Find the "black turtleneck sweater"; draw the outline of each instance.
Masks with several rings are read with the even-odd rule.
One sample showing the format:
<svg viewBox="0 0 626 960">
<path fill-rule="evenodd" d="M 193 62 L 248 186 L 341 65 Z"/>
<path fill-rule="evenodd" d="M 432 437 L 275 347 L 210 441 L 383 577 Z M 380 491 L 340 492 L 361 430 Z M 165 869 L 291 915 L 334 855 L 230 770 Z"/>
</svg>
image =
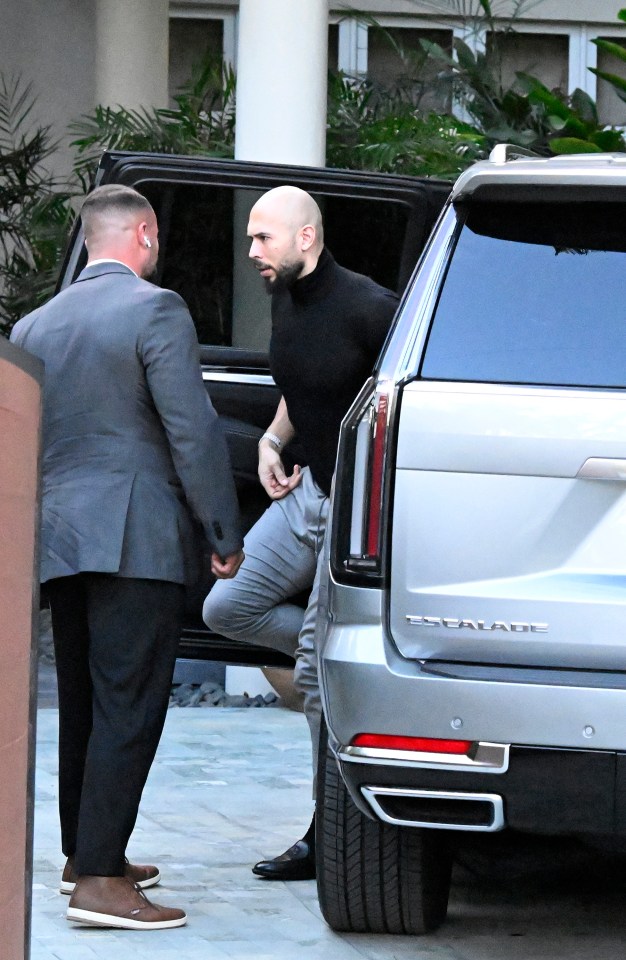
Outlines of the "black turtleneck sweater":
<svg viewBox="0 0 626 960">
<path fill-rule="evenodd" d="M 314 271 L 298 280 L 289 288 L 281 287 L 272 293 L 272 335 L 270 345 L 270 370 L 285 399 L 290 420 L 296 431 L 315 482 L 328 495 L 335 463 L 341 421 L 371 372 L 385 338 L 398 303 L 396 294 L 380 286 L 366 276 L 352 272 L 338 265 L 330 253 L 324 248 Z"/>
</svg>

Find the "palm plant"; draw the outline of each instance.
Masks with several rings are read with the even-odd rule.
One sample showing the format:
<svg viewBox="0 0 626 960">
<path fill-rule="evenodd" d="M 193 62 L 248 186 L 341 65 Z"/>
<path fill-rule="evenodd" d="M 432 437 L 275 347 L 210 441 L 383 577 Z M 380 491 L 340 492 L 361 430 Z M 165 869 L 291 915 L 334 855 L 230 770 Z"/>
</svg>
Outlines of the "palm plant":
<svg viewBox="0 0 626 960">
<path fill-rule="evenodd" d="M 18 77 L 8 78 L 0 73 L 0 333 L 7 335 L 18 318 L 48 298 L 54 290 L 61 252 L 65 245 L 72 216 L 69 191 L 45 170 L 44 163 L 55 150 L 48 126 L 34 125 L 32 117 L 36 101 L 30 84 L 26 84 Z"/>
<path fill-rule="evenodd" d="M 432 6 L 439 26 L 461 23 L 468 41 L 472 36 L 489 37 L 488 49 L 474 48 L 456 36 L 451 51 L 424 37 L 418 50 L 406 49 L 394 34 L 379 25 L 374 17 L 354 11 L 350 13 L 385 38 L 401 63 L 401 73 L 387 89 L 363 79 L 338 78 L 330 88 L 328 162 L 363 169 L 390 170 L 455 178 L 467 165 L 482 156 L 497 142 L 513 142 L 549 154 L 548 138 L 552 130 L 540 99 L 530 97 L 520 77 L 511 86 L 503 82 L 503 43 L 513 32 L 521 15 L 541 0 L 421 0 L 420 5 Z M 423 106 L 425 95 L 434 94 L 450 104 L 448 111 L 428 112 Z"/>
<path fill-rule="evenodd" d="M 537 78 L 518 73 L 518 78 L 528 92 L 529 101 L 542 109 L 547 133 L 547 148 L 551 154 L 565 154 L 622 151 L 626 150 L 626 144 L 623 133 L 620 129 L 602 124 L 599 120 L 596 103 L 586 92 L 576 89 L 570 96 L 566 97 L 549 90 Z"/>
<path fill-rule="evenodd" d="M 339 167 L 454 179 L 470 163 L 484 154 L 484 138 L 473 128 L 449 115 L 420 114 L 399 91 L 376 88 L 367 80 L 355 80 L 341 73 L 329 75 L 329 94 L 327 140 L 327 164 Z"/>
<path fill-rule="evenodd" d="M 621 76 L 612 72 L 604 71 L 594 68 L 590 68 L 595 75 L 609 83 L 620 100 L 626 102 L 626 80 Z M 622 63 L 626 63 L 626 49 L 616 42 L 599 38 L 592 41 L 599 49 L 620 61 Z M 617 13 L 617 18 L 626 24 L 626 9 L 622 9 Z"/>
<path fill-rule="evenodd" d="M 70 131 L 75 137 L 72 144 L 76 149 L 75 173 L 87 188 L 102 151 L 110 149 L 231 157 L 234 150 L 235 105 L 235 76 L 231 65 L 209 56 L 193 69 L 191 78 L 174 98 L 175 107 L 130 110 L 120 106 L 116 108 L 98 106 L 93 114 L 85 116 L 71 125 Z"/>
<path fill-rule="evenodd" d="M 447 0 L 447 5 L 468 15 L 468 29 L 490 37 L 486 49 L 474 48 L 455 37 L 453 54 L 449 54 L 436 44 L 422 41 L 423 47 L 442 68 L 441 78 L 450 84 L 454 98 L 484 137 L 486 145 L 491 146 L 498 142 L 508 142 L 528 147 L 541 155 L 614 150 L 625 150 L 625 143 L 622 131 L 599 121 L 595 102 L 580 88 L 568 95 L 559 90 L 550 90 L 536 77 L 518 71 L 512 83 L 506 84 L 503 79 L 503 41 L 515 30 L 516 22 L 522 11 L 528 9 L 528 0 L 501 0 L 500 7 L 509 10 L 509 15 L 503 19 L 492 0 Z M 598 46 L 620 55 L 626 62 L 626 52 L 618 45 L 596 39 Z M 626 82 L 620 78 L 596 72 L 613 83 L 619 93 L 620 87 L 626 100 Z"/>
</svg>

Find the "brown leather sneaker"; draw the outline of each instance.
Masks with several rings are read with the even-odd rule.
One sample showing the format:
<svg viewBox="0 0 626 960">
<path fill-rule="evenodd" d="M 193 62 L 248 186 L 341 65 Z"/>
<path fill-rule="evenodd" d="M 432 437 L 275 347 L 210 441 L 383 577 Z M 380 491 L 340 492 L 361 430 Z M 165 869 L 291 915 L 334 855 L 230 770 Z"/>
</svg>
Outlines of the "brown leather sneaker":
<svg viewBox="0 0 626 960">
<path fill-rule="evenodd" d="M 148 930 L 182 926 L 188 921 L 185 912 L 179 909 L 164 907 L 149 901 L 139 886 L 126 877 L 114 877 L 80 876 L 70 900 L 66 916 L 67 920 L 82 924 L 103 927 L 139 930 Z"/>
<path fill-rule="evenodd" d="M 159 883 L 161 879 L 161 875 L 158 867 L 151 865 L 145 865 L 133 864 L 126 860 L 125 873 L 126 877 L 143 889 L 149 888 Z M 65 865 L 62 875 L 59 891 L 60 893 L 70 895 L 74 892 L 78 876 L 74 868 L 73 857 L 69 857 Z"/>
</svg>

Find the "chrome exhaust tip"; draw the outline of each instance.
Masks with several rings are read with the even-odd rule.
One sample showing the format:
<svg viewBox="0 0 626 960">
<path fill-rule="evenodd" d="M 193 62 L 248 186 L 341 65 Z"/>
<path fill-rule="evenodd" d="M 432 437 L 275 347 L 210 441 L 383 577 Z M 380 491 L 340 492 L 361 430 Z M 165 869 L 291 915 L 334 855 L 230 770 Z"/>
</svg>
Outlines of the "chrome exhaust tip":
<svg viewBox="0 0 626 960">
<path fill-rule="evenodd" d="M 503 798 L 497 794 L 369 786 L 363 786 L 360 790 L 379 820 L 393 825 L 424 828 L 482 832 L 496 832 L 505 828 Z"/>
</svg>

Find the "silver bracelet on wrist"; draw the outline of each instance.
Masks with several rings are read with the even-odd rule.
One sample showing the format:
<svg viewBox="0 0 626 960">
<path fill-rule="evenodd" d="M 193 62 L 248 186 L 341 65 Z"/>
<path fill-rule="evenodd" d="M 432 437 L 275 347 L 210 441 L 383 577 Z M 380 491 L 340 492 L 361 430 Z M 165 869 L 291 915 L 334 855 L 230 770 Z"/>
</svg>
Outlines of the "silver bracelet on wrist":
<svg viewBox="0 0 626 960">
<path fill-rule="evenodd" d="M 262 436 L 259 441 L 259 446 L 262 440 L 267 439 L 271 441 L 279 450 L 282 446 L 282 442 L 280 438 L 276 435 L 270 432 L 265 432 Z"/>
</svg>

